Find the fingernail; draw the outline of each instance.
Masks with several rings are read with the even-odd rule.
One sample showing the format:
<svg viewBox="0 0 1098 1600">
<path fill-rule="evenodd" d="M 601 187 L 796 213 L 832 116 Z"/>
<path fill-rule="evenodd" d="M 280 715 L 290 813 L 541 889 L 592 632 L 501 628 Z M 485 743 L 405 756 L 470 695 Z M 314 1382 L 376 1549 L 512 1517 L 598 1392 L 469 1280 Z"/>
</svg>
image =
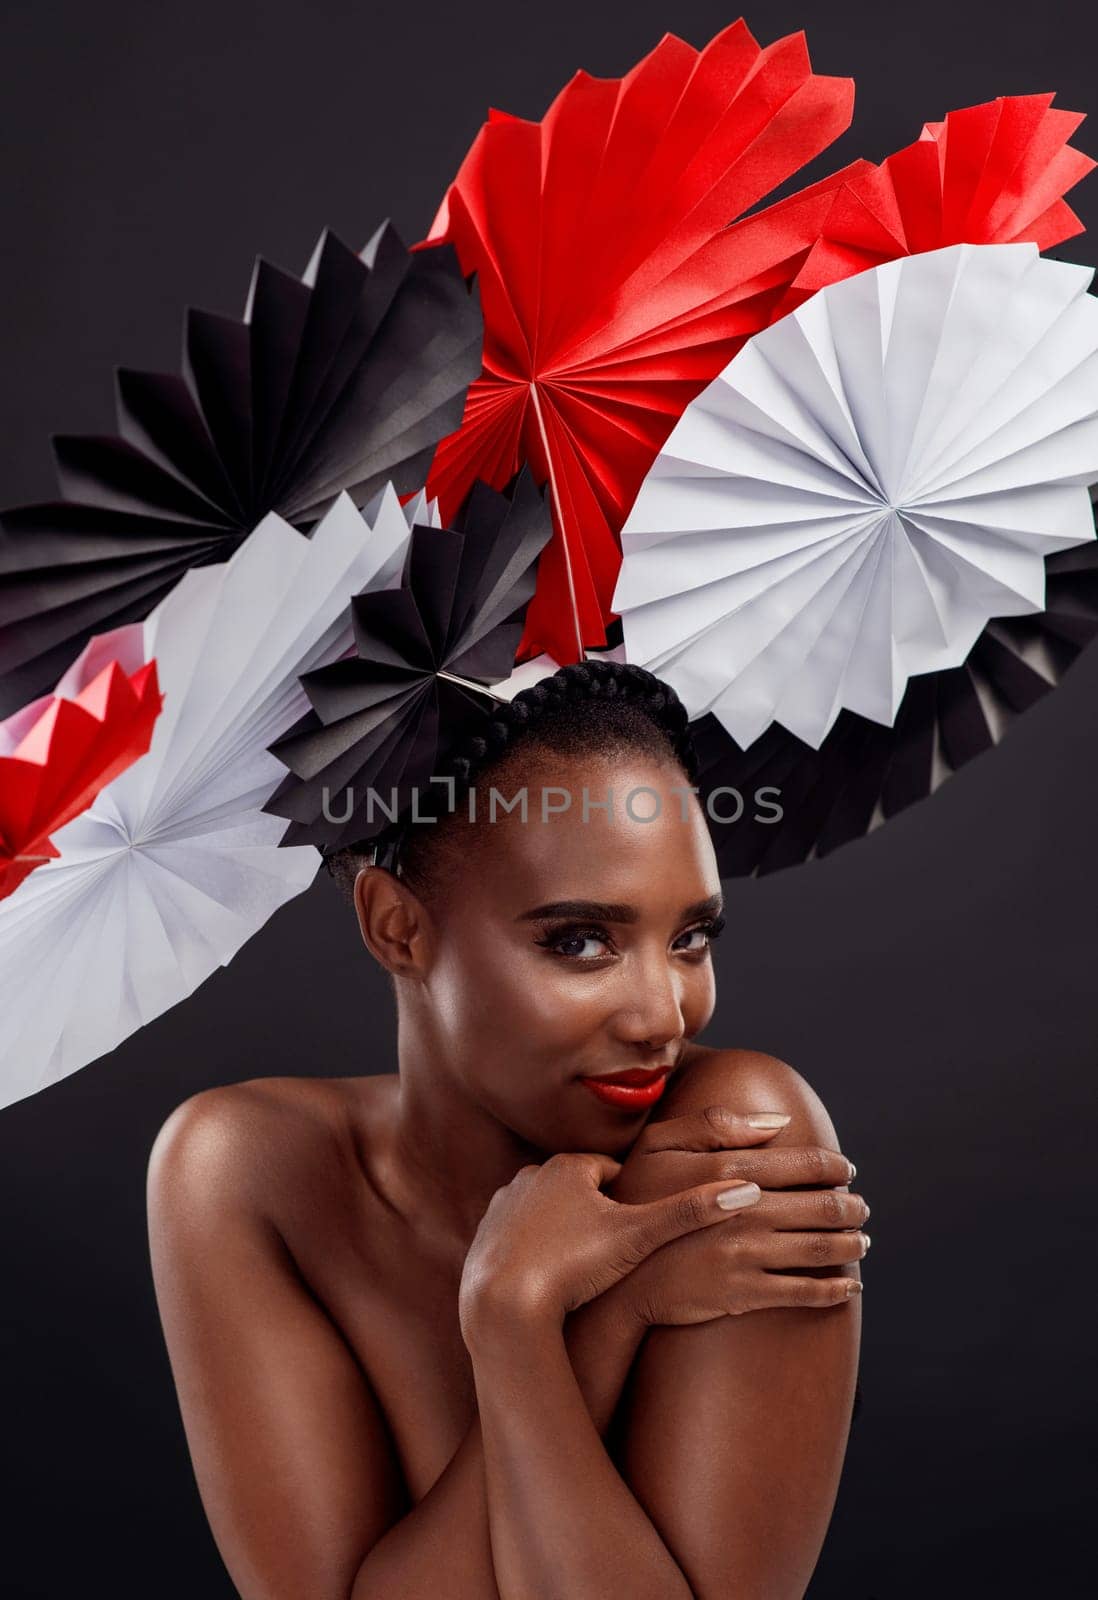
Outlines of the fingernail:
<svg viewBox="0 0 1098 1600">
<path fill-rule="evenodd" d="M 863 1290 L 863 1286 L 860 1280 L 850 1279 L 847 1285 L 847 1298 L 851 1297 L 857 1294 L 861 1294 Z"/>
<path fill-rule="evenodd" d="M 747 1116 L 748 1125 L 757 1129 L 776 1129 L 786 1126 L 791 1120 L 791 1115 L 778 1113 L 760 1113 Z"/>
<path fill-rule="evenodd" d="M 856 1166 L 852 1161 L 849 1164 L 850 1169 L 848 1182 L 852 1182 L 855 1178 L 857 1174 L 857 1170 Z"/>
<path fill-rule="evenodd" d="M 868 1253 L 871 1243 L 871 1235 L 863 1234 L 865 1244 L 863 1252 L 863 1256 Z"/>
<path fill-rule="evenodd" d="M 758 1185 L 754 1183 L 745 1183 L 719 1193 L 716 1197 L 716 1203 L 722 1209 L 729 1211 L 752 1204 L 759 1199 L 761 1191 Z"/>
</svg>

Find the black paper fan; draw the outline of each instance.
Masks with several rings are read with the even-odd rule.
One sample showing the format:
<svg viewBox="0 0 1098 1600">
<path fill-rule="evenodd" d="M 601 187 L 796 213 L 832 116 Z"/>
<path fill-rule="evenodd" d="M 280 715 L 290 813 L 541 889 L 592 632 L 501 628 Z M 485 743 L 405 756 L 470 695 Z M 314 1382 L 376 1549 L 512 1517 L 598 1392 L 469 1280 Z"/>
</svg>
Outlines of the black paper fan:
<svg viewBox="0 0 1098 1600">
<path fill-rule="evenodd" d="M 1053 689 L 1098 630 L 1098 543 L 1088 543 L 1046 559 L 1046 607 L 1044 612 L 990 621 L 961 668 L 911 678 L 893 728 L 883 727 L 844 709 L 818 751 L 775 724 L 744 752 L 711 713 L 690 724 L 700 768 L 700 796 L 713 816 L 710 826 L 722 877 L 762 875 L 832 852 L 934 792 L 949 775 L 1000 741 L 1013 719 Z"/>
<path fill-rule="evenodd" d="M 91 634 L 145 617 L 187 568 L 226 558 L 270 510 L 307 531 L 342 490 L 362 506 L 389 480 L 402 495 L 422 486 L 437 442 L 460 423 L 467 387 L 480 371 L 482 327 L 479 305 L 448 246 L 409 252 L 387 222 L 358 255 L 326 231 L 300 280 L 261 260 L 256 263 L 243 321 L 191 309 L 185 316 L 182 375 L 120 370 L 117 375 L 117 436 L 56 437 L 54 448 L 62 500 L 10 510 L 0 517 L 0 717 L 51 687 Z"/>
<path fill-rule="evenodd" d="M 350 602 L 356 654 L 304 675 L 301 680 L 313 708 L 271 751 L 291 771 L 263 809 L 292 821 L 281 843 L 288 845 L 307 843 L 328 850 L 374 838 L 407 809 L 418 789 L 426 806 L 431 779 L 455 743 L 494 703 L 484 687 L 511 674 L 527 605 L 534 591 L 537 557 L 551 535 L 551 512 L 527 471 L 521 473 L 509 496 L 478 482 L 451 529 L 413 528 L 400 589 L 358 595 Z"/>
</svg>

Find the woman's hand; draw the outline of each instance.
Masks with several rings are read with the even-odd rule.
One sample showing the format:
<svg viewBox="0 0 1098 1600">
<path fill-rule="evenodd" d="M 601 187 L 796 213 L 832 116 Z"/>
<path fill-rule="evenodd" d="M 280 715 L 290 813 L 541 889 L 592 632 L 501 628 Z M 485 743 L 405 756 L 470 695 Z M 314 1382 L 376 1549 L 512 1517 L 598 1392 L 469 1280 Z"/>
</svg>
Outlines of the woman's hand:
<svg viewBox="0 0 1098 1600">
<path fill-rule="evenodd" d="M 750 1118 L 718 1104 L 660 1121 L 649 1122 L 638 1136 L 618 1177 L 609 1186 L 613 1199 L 640 1204 L 707 1181 L 723 1178 L 754 1181 L 764 1188 L 788 1188 L 801 1184 L 829 1187 L 851 1183 L 856 1173 L 853 1164 L 840 1152 L 815 1146 L 783 1146 L 771 1150 L 759 1148 L 789 1125 L 789 1115 L 762 1113 Z"/>
<path fill-rule="evenodd" d="M 494 1195 L 466 1257 L 459 1297 L 462 1330 L 468 1343 L 487 1322 L 510 1322 L 515 1318 L 562 1322 L 567 1313 L 609 1290 L 654 1252 L 685 1235 L 710 1231 L 736 1231 L 743 1213 L 761 1198 L 755 1183 L 717 1178 L 646 1203 L 623 1205 L 602 1193 L 600 1186 L 621 1172 L 621 1164 L 600 1154 L 571 1153 L 554 1155 L 543 1164 L 527 1166 Z"/>
<path fill-rule="evenodd" d="M 840 1188 L 851 1180 L 855 1170 L 843 1154 L 817 1146 L 784 1146 L 773 1150 L 756 1147 L 780 1130 L 754 1127 L 748 1118 L 717 1106 L 646 1126 L 613 1188 L 615 1199 L 650 1205 L 656 1198 L 706 1180 L 750 1179 L 762 1189 L 761 1199 L 746 1212 L 735 1229 L 718 1229 L 668 1243 L 648 1256 L 615 1292 L 620 1305 L 646 1325 L 678 1325 L 779 1306 L 823 1307 L 841 1303 L 862 1286 L 854 1277 L 809 1275 L 813 1269 L 841 1266 L 861 1260 L 869 1246 L 868 1236 L 859 1231 L 870 1212 L 863 1198 Z"/>
</svg>

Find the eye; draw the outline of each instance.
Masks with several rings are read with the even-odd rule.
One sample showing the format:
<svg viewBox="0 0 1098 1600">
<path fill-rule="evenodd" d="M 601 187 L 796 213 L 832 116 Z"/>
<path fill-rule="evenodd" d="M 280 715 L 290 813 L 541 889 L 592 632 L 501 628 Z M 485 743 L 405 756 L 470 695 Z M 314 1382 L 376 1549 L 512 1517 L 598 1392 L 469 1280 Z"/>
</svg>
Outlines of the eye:
<svg viewBox="0 0 1098 1600">
<path fill-rule="evenodd" d="M 604 955 L 613 954 L 613 940 L 606 929 L 574 925 L 549 931 L 534 942 L 542 948 L 571 962 L 582 962 L 588 966 L 606 959 Z M 672 947 L 681 955 L 705 956 L 714 939 L 719 939 L 725 927 L 725 917 L 712 917 L 706 922 L 701 922 L 679 934 Z M 611 948 L 592 954 L 583 954 L 583 944 L 600 944 Z M 682 939 L 697 939 L 699 933 L 704 938 L 697 944 L 683 947 Z"/>
<path fill-rule="evenodd" d="M 707 952 L 712 942 L 719 937 L 725 926 L 724 916 L 711 919 L 685 931 L 674 941 L 673 950 L 690 955 L 701 955 Z M 689 944 L 682 941 L 694 941 Z"/>
<path fill-rule="evenodd" d="M 605 928 L 575 928 L 558 928 L 552 933 L 546 933 L 543 938 L 534 940 L 544 950 L 552 950 L 553 955 L 561 955 L 571 962 L 600 962 L 602 955 L 584 955 L 575 948 L 576 944 L 614 944 Z"/>
</svg>

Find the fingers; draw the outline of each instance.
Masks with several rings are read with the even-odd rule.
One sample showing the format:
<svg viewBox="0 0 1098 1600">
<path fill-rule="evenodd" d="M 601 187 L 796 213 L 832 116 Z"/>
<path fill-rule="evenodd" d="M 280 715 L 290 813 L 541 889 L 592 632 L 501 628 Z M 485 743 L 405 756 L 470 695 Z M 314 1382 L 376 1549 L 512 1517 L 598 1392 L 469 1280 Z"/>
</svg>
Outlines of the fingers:
<svg viewBox="0 0 1098 1600">
<path fill-rule="evenodd" d="M 596 1187 L 601 1187 L 612 1180 L 621 1172 L 622 1164 L 610 1156 L 599 1153 L 578 1152 L 576 1157 L 584 1163 Z"/>
<path fill-rule="evenodd" d="M 763 1194 L 755 1218 L 756 1224 L 777 1229 L 815 1230 L 861 1228 L 870 1216 L 870 1209 L 862 1195 L 841 1190 L 824 1189 L 807 1191 L 770 1191 Z"/>
<path fill-rule="evenodd" d="M 850 1182 L 850 1164 L 845 1156 L 822 1148 L 790 1146 L 757 1150 L 721 1151 L 706 1154 L 676 1151 L 646 1152 L 643 1160 L 627 1162 L 615 1187 L 615 1197 L 636 1203 L 659 1198 L 696 1185 L 704 1178 L 749 1181 L 768 1191 L 840 1187 Z"/>
<path fill-rule="evenodd" d="M 621 1224 L 631 1235 L 640 1252 L 647 1255 L 675 1239 L 750 1211 L 759 1201 L 761 1192 L 756 1184 L 721 1180 L 681 1191 L 666 1198 L 638 1205 L 620 1205 Z"/>
<path fill-rule="evenodd" d="M 745 1150 L 730 1159 L 730 1165 L 738 1176 L 768 1189 L 845 1186 L 853 1180 L 853 1163 L 842 1153 L 815 1146 L 789 1146 L 760 1150 Z"/>
<path fill-rule="evenodd" d="M 781 1146 L 771 1149 L 758 1149 L 790 1123 L 791 1115 L 781 1112 L 739 1113 L 716 1103 L 701 1110 L 647 1124 L 634 1149 L 650 1155 L 665 1152 L 716 1152 L 724 1150 L 740 1152 L 726 1174 L 757 1182 L 766 1187 L 793 1187 L 805 1185 L 844 1185 L 854 1180 L 854 1166 L 843 1153 L 813 1146 Z"/>
<path fill-rule="evenodd" d="M 721 1105 L 714 1105 L 703 1109 L 647 1125 L 636 1144 L 647 1152 L 668 1151 L 717 1151 L 764 1143 L 787 1125 L 791 1119 L 789 1114 L 771 1111 L 740 1115 Z"/>
<path fill-rule="evenodd" d="M 862 1284 L 858 1279 L 843 1277 L 814 1278 L 791 1275 L 768 1275 L 765 1293 L 765 1308 L 792 1306 L 822 1308 L 843 1303 L 862 1292 Z M 764 1309 L 762 1304 L 755 1309 Z"/>
<path fill-rule="evenodd" d="M 675 1155 L 730 1152 L 727 1166 L 717 1168 L 723 1175 L 758 1182 L 762 1187 L 785 1188 L 814 1185 L 845 1185 L 854 1180 L 854 1165 L 840 1152 L 814 1146 L 780 1146 L 760 1149 L 792 1120 L 788 1114 L 779 1112 L 737 1113 L 719 1104 L 646 1126 L 635 1145 L 633 1153 L 674 1159 Z"/>
<path fill-rule="evenodd" d="M 869 1248 L 869 1236 L 860 1230 L 843 1232 L 775 1232 L 756 1235 L 749 1240 L 745 1237 L 737 1241 L 738 1249 L 758 1253 L 758 1264 L 766 1270 L 785 1271 L 792 1269 L 843 1265 L 862 1260 Z"/>
</svg>

